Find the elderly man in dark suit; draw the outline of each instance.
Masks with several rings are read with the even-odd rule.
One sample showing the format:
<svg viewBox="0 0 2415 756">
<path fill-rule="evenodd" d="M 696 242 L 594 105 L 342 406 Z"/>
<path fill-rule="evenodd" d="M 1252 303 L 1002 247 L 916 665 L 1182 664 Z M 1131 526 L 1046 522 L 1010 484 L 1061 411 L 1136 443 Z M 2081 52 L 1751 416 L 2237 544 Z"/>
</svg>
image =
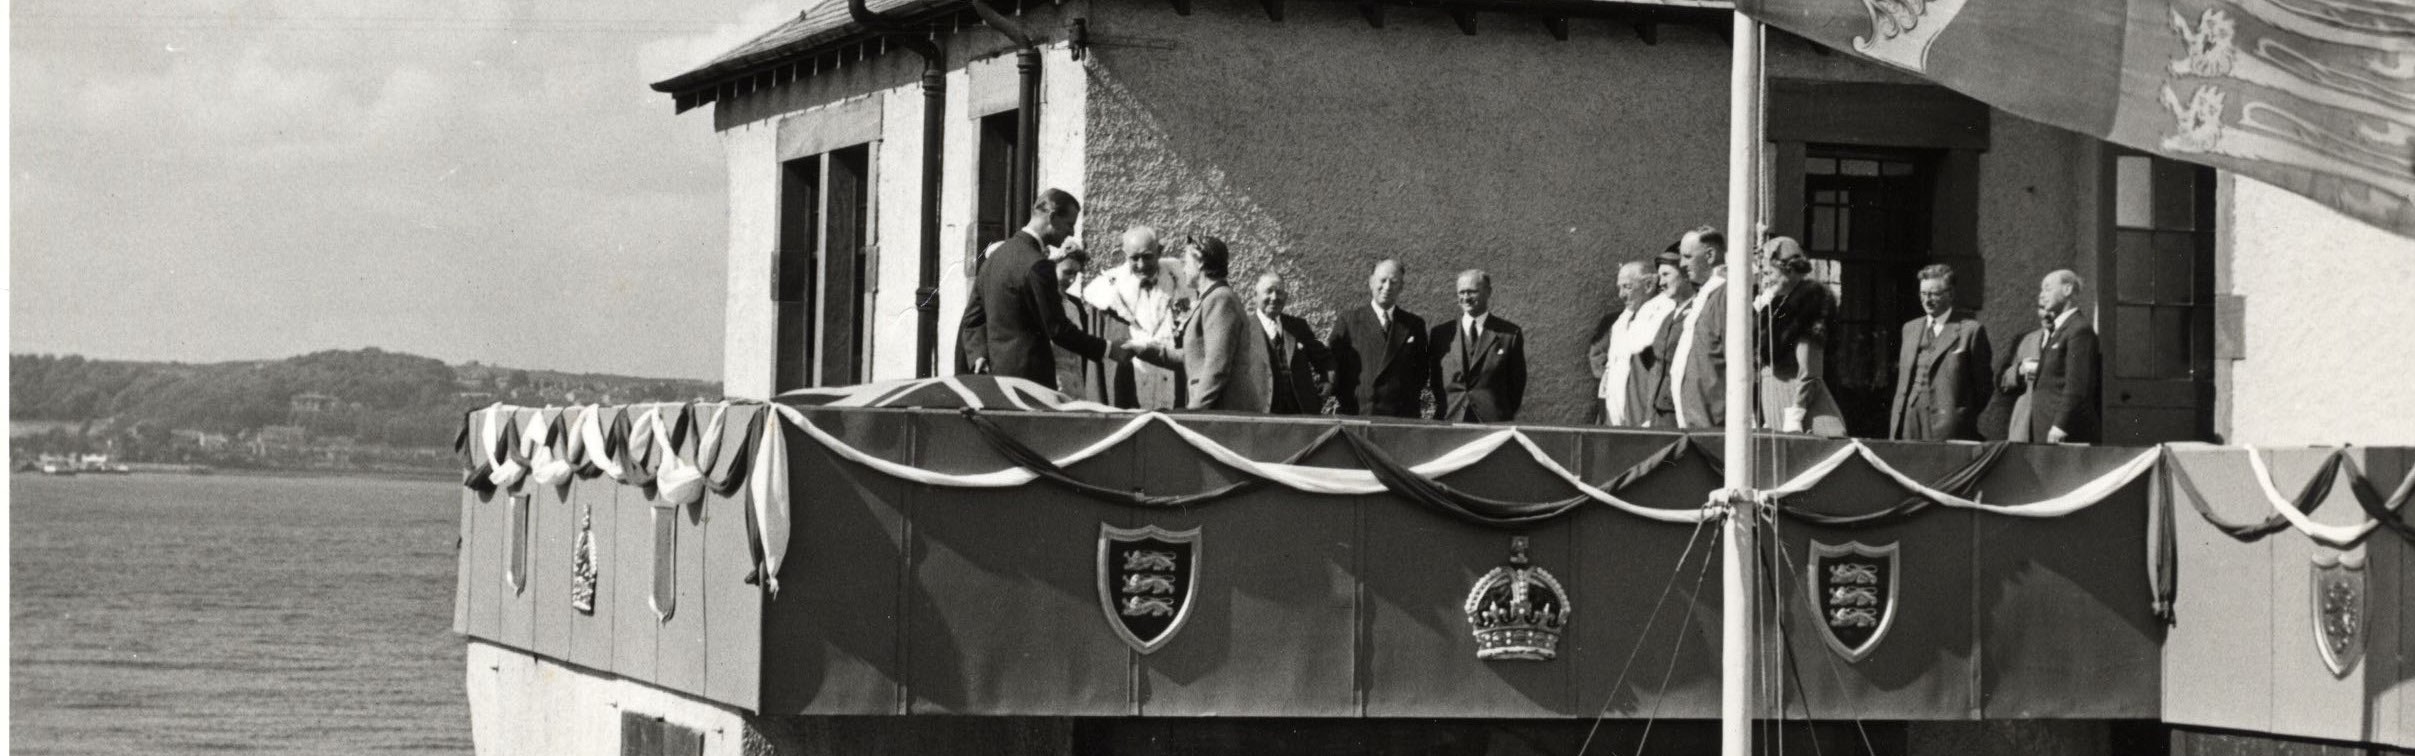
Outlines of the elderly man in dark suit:
<svg viewBox="0 0 2415 756">
<path fill-rule="evenodd" d="M 1272 390 L 1264 335 L 1240 298 L 1226 283 L 1230 259 L 1226 244 L 1213 236 L 1202 236 L 1186 241 L 1183 251 L 1184 268 L 1198 299 L 1177 330 L 1173 344 L 1138 335 L 1123 347 L 1141 359 L 1166 367 L 1180 366 L 1187 378 L 1188 409 L 1267 412 Z"/>
<path fill-rule="evenodd" d="M 1422 413 L 1421 393 L 1430 380 L 1426 325 L 1421 317 L 1397 305 L 1397 296 L 1403 285 L 1404 270 L 1397 261 L 1388 259 L 1376 263 L 1368 281 L 1372 298 L 1369 306 L 1348 308 L 1339 314 L 1328 341 L 1335 360 L 1333 391 L 1341 414 L 1417 417 Z"/>
<path fill-rule="evenodd" d="M 1968 314 L 1954 308 L 1954 271 L 1946 265 L 1930 265 L 1917 272 L 1918 292 L 1924 315 L 1904 324 L 1890 424 L 1891 439 L 1930 441 L 1979 439 L 1978 418 L 1991 397 L 1991 347 L 1983 326 Z"/>
<path fill-rule="evenodd" d="M 1481 423 L 1514 421 L 1522 403 L 1526 372 L 1522 328 L 1490 312 L 1492 285 L 1488 272 L 1473 268 L 1458 275 L 1456 293 L 1464 314 L 1450 322 L 1436 325 L 1430 332 L 1432 383 L 1436 391 L 1437 419 Z"/>
<path fill-rule="evenodd" d="M 1046 249 L 1063 243 L 1073 231 L 1081 209 L 1077 200 L 1070 194 L 1054 188 L 1042 192 L 1025 227 L 987 251 L 960 323 L 960 345 L 975 371 L 1026 379 L 1056 389 L 1057 369 L 1053 347 L 1061 347 L 1088 360 L 1116 360 L 1123 354 L 1116 346 L 1085 332 L 1068 319 L 1055 266 Z"/>
<path fill-rule="evenodd" d="M 2056 270 L 2042 279 L 2038 301 L 2040 309 L 2052 319 L 2037 360 L 2023 363 L 2022 375 L 2033 378 L 2031 428 L 2044 428 L 2043 440 L 2049 443 L 2095 443 L 2101 440 L 2099 358 L 2098 339 L 2088 319 L 2078 315 L 2077 298 L 2084 285 L 2082 279 L 2070 270 Z"/>
<path fill-rule="evenodd" d="M 1283 312 L 1287 296 L 1280 274 L 1268 272 L 1261 275 L 1253 287 L 1253 315 L 1265 345 L 1271 370 L 1271 392 L 1268 411 L 1272 414 L 1321 414 L 1324 404 L 1324 391 L 1320 390 L 1332 368 L 1331 356 L 1304 319 Z"/>
</svg>

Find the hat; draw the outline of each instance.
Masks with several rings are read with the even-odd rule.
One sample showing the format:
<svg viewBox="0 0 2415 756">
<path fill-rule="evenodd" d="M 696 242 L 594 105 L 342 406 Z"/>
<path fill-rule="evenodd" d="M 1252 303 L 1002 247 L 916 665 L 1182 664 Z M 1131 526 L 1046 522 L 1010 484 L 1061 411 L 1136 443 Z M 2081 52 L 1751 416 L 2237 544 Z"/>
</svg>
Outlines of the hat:
<svg viewBox="0 0 2415 756">
<path fill-rule="evenodd" d="M 1783 271 L 1804 272 L 1810 269 L 1810 260 L 1797 240 L 1784 236 L 1778 236 L 1770 239 L 1762 245 L 1761 252 L 1773 266 Z"/>
<path fill-rule="evenodd" d="M 1683 268 L 1682 260 L 1682 256 L 1673 251 L 1666 251 L 1655 256 L 1654 260 L 1655 266 L 1666 266 Z"/>
</svg>

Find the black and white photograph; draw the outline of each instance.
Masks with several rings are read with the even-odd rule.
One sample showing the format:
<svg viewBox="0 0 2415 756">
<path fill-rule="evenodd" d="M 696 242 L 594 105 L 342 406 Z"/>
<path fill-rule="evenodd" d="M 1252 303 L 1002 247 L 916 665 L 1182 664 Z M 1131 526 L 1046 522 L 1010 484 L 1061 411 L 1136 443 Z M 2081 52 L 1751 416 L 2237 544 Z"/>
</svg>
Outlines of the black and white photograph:
<svg viewBox="0 0 2415 756">
<path fill-rule="evenodd" d="M 694 756 L 1210 754 L 2360 756 L 2415 752 L 2415 3 L 2403 0 L 535 0 L 21 0 L 8 6 L 8 536 L 8 753 Z"/>
</svg>

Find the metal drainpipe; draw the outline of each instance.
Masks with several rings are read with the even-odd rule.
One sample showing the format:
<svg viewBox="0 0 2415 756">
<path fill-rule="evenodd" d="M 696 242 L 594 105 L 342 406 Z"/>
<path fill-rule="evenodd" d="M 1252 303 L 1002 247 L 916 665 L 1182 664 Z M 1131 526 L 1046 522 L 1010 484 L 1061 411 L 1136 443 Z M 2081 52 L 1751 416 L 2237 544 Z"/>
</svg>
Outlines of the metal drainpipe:
<svg viewBox="0 0 2415 756">
<path fill-rule="evenodd" d="M 973 0 L 972 7 L 988 26 L 1006 36 L 1018 47 L 1017 66 L 1020 79 L 1018 110 L 1018 138 L 1013 162 L 1008 214 L 1009 220 L 1020 217 L 1035 203 L 1037 189 L 1036 164 L 1039 126 L 1038 111 L 1041 76 L 1041 57 L 1033 36 L 1021 22 L 1003 14 L 985 0 Z"/>
<path fill-rule="evenodd" d="M 945 57 L 935 42 L 911 36 L 914 32 L 869 10 L 865 0 L 848 0 L 852 19 L 877 31 L 896 33 L 888 39 L 920 56 L 924 62 L 922 90 L 924 96 L 918 278 L 915 307 L 917 313 L 916 374 L 918 378 L 936 377 L 938 369 L 938 339 L 940 248 L 940 198 L 944 149 Z"/>
</svg>

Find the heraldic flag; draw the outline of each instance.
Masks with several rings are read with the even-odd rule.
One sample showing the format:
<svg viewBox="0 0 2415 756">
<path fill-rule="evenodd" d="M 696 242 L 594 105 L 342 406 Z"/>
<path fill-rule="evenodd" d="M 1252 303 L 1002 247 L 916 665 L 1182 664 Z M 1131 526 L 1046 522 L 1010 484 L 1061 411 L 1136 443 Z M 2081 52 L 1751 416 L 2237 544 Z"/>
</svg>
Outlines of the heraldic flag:
<svg viewBox="0 0 2415 756">
<path fill-rule="evenodd" d="M 2165 156 L 2224 169 L 2290 190 L 2400 236 L 2415 238 L 2415 0 L 1737 0 L 1738 9 L 1766 24 L 1903 69 L 2017 115 Z"/>
</svg>

